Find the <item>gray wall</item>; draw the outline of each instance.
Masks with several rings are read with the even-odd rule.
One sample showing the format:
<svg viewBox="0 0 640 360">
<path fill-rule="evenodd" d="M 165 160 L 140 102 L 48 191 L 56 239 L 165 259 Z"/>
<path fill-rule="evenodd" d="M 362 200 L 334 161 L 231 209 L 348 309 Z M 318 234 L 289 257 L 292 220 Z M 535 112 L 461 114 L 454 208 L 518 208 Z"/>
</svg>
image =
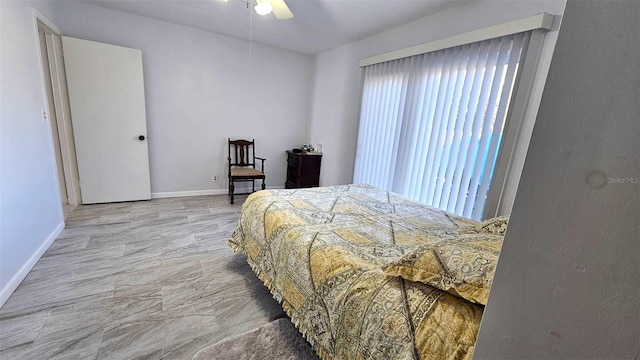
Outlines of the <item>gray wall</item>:
<svg viewBox="0 0 640 360">
<path fill-rule="evenodd" d="M 640 352 L 640 75 L 640 1 L 590 1 L 568 0 L 548 78 L 492 290 L 482 323 L 475 353 L 475 359 L 552 359 L 569 358 L 612 359 L 638 359 Z"/>
<path fill-rule="evenodd" d="M 248 41 L 80 3 L 58 2 L 56 6 L 60 27 L 64 35 L 88 40 L 141 49 L 143 58 L 152 196 L 186 195 L 190 192 L 226 194 L 227 180 L 227 138 L 256 138 L 256 155 L 267 158 L 265 165 L 267 187 L 284 187 L 286 171 L 285 150 L 305 143 L 309 116 L 314 64 L 312 56 L 258 44 L 252 44 L 251 61 Z M 211 175 L 218 175 L 218 183 L 212 183 Z"/>
<path fill-rule="evenodd" d="M 43 121 L 42 112 L 47 107 L 41 77 L 41 64 L 39 60 L 36 28 L 31 3 L 27 1 L 0 1 L 0 105 L 0 307 L 63 228 L 64 224 L 49 122 Z M 45 2 L 33 3 L 48 18 L 54 22 L 53 9 Z"/>
</svg>

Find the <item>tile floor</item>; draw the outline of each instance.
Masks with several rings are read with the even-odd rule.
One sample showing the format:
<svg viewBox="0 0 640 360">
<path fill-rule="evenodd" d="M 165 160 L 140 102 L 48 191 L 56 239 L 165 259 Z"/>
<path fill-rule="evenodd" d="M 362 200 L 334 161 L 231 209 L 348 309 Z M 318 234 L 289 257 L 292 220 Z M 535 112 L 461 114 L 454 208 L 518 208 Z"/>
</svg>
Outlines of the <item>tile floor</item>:
<svg viewBox="0 0 640 360">
<path fill-rule="evenodd" d="M 190 359 L 195 352 L 224 338 L 250 330 L 284 315 L 280 307 L 250 269 L 243 255 L 234 254 L 225 244 L 236 224 L 244 197 L 239 198 L 234 205 L 228 204 L 226 196 L 203 196 L 184 198 L 158 199 L 147 201 L 65 207 L 66 227 L 0 310 L 0 359 Z"/>
</svg>

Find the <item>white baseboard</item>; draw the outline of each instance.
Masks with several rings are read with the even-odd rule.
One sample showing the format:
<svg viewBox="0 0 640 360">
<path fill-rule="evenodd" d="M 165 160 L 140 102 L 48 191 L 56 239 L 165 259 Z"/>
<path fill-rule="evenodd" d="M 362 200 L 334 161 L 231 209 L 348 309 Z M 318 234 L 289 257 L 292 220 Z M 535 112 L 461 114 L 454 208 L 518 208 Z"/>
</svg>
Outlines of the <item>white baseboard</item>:
<svg viewBox="0 0 640 360">
<path fill-rule="evenodd" d="M 151 199 L 160 198 L 185 197 L 195 196 L 214 195 L 224 195 L 228 193 L 227 189 L 214 189 L 212 190 L 203 190 L 185 191 L 165 192 L 161 192 L 151 193 Z"/>
<path fill-rule="evenodd" d="M 165 192 L 161 192 L 151 193 L 151 199 L 160 198 L 185 197 L 195 196 L 218 195 L 228 195 L 228 189 L 224 189 L 202 190 L 187 191 Z M 240 187 L 236 187 L 237 192 L 246 192 L 251 190 L 251 187 Z M 267 186 L 267 189 L 280 189 L 284 188 L 284 186 Z M 256 191 L 259 190 L 259 186 L 256 187 Z"/>
<path fill-rule="evenodd" d="M 29 259 L 0 291 L 0 306 L 1 308 L 28 274 L 37 262 L 54 241 L 61 233 L 65 226 L 64 220 L 62 221 L 47 238 L 42 244 L 32 255 Z"/>
</svg>

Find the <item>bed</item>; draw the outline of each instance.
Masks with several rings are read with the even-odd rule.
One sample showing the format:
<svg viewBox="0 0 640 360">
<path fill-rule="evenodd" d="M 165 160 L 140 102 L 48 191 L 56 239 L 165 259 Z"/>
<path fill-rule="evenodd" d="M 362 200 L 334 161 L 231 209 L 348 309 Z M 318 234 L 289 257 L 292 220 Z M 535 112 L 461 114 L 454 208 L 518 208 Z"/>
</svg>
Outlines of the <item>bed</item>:
<svg viewBox="0 0 640 360">
<path fill-rule="evenodd" d="M 502 243 L 506 219 L 496 219 L 480 223 L 432 208 L 369 185 L 346 185 L 308 189 L 264 190 L 250 195 L 244 203 L 238 224 L 228 244 L 233 249 L 246 255 L 248 263 L 322 359 L 470 359 Z"/>
</svg>

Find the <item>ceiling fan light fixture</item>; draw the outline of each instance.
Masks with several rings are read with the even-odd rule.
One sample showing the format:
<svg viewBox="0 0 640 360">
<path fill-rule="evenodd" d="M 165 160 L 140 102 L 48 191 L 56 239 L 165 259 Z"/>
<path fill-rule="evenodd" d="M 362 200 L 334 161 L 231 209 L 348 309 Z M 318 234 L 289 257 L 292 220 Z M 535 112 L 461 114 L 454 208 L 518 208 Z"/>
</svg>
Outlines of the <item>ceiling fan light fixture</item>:
<svg viewBox="0 0 640 360">
<path fill-rule="evenodd" d="M 270 1 L 268 0 L 257 0 L 257 4 L 254 8 L 257 14 L 262 15 L 266 15 L 272 12 L 273 8 Z"/>
</svg>

